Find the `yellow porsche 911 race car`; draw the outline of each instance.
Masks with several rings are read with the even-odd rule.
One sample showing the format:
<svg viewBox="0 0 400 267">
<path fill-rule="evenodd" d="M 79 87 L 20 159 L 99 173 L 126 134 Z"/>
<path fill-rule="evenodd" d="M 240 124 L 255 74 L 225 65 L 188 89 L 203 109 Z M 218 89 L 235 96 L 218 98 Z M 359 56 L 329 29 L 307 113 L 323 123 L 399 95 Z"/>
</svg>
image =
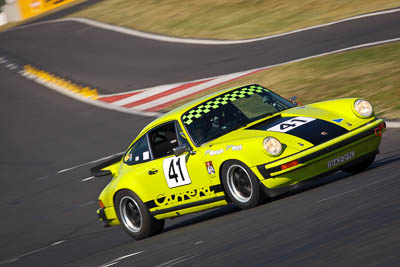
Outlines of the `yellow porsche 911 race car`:
<svg viewBox="0 0 400 267">
<path fill-rule="evenodd" d="M 99 196 L 100 208 L 97 212 L 99 218 L 106 226 L 121 225 L 126 232 L 136 239 L 142 239 L 161 232 L 164 225 L 164 219 L 213 208 L 231 203 L 243 209 L 248 209 L 258 205 L 266 198 L 287 192 L 300 184 L 341 170 L 352 173 L 359 172 L 371 165 L 378 151 L 382 133 L 386 127 L 385 122 L 375 117 L 373 108 L 368 101 L 356 98 L 347 98 L 299 106 L 283 98 L 270 90 L 258 85 L 248 85 L 215 93 L 180 107 L 158 118 L 145 127 L 135 139 L 123 155 L 98 165 L 91 170 L 95 176 L 112 175 L 112 179 Z"/>
</svg>

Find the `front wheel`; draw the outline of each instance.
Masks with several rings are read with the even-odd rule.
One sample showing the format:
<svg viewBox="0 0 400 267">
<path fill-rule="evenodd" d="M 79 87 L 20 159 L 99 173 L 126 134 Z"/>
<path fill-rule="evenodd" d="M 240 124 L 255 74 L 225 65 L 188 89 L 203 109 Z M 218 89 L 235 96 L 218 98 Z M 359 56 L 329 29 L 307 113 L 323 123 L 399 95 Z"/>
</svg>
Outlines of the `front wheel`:
<svg viewBox="0 0 400 267">
<path fill-rule="evenodd" d="M 234 203 L 237 206 L 242 209 L 247 209 L 252 208 L 258 205 L 261 201 L 263 197 L 259 184 L 258 178 L 255 175 L 246 165 L 239 161 L 235 160 L 230 160 L 224 164 L 221 171 L 222 175 L 222 183 L 226 194 L 230 201 Z"/>
<path fill-rule="evenodd" d="M 124 230 L 131 236 L 135 239 L 138 240 L 146 238 L 152 235 L 160 233 L 162 231 L 164 224 L 164 220 L 158 220 L 154 218 L 146 207 L 137 195 L 131 191 L 127 190 L 123 190 L 118 192 L 115 198 L 115 207 L 118 218 Z"/>
</svg>

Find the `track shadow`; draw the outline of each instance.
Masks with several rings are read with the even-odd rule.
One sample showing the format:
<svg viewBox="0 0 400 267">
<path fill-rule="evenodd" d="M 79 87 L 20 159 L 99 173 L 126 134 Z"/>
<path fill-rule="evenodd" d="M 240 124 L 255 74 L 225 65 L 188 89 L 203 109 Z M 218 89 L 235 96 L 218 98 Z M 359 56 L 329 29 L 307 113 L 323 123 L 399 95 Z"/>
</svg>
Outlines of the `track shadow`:
<svg viewBox="0 0 400 267">
<path fill-rule="evenodd" d="M 372 169 L 386 165 L 397 161 L 400 161 L 400 155 L 399 154 L 391 156 L 378 160 L 377 159 L 369 169 Z"/>
<path fill-rule="evenodd" d="M 195 224 L 212 219 L 227 215 L 236 212 L 240 211 L 241 210 L 232 204 L 229 205 L 225 206 L 208 211 L 207 211 L 200 215 L 172 225 L 165 228 L 163 232 L 167 232 L 176 229 L 188 226 Z"/>
<path fill-rule="evenodd" d="M 377 160 L 369 167 L 361 172 L 355 174 L 347 173 L 343 171 L 339 171 L 328 176 L 321 178 L 317 180 L 307 182 L 295 189 L 291 190 L 291 191 L 275 197 L 270 199 L 270 201 L 274 201 L 296 194 L 321 186 L 331 183 L 362 173 L 381 167 L 394 162 L 400 161 L 400 154 L 396 154 L 388 157 Z"/>
<path fill-rule="evenodd" d="M 165 228 L 163 232 L 167 232 L 179 228 L 188 226 L 212 219 L 227 215 L 241 210 L 232 204 L 230 205 L 218 208 L 210 211 L 206 211 L 201 214 L 194 217 L 175 224 L 169 226 Z M 297 188 L 291 191 L 269 199 L 265 204 L 293 195 L 315 188 L 321 186 L 336 182 L 354 175 L 341 171 L 339 171 L 330 175 L 301 185 Z M 377 160 L 368 168 L 361 173 L 395 162 L 400 161 L 400 155 L 396 154 L 382 159 Z"/>
</svg>

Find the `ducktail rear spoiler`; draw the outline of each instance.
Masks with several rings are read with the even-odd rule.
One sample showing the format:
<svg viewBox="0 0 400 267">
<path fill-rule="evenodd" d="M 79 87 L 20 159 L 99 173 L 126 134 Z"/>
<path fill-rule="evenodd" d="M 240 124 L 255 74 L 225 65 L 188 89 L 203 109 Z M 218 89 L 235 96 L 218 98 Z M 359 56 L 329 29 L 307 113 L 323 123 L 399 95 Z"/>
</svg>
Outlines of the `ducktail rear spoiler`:
<svg viewBox="0 0 400 267">
<path fill-rule="evenodd" d="M 122 154 L 119 154 L 106 161 L 105 161 L 100 164 L 95 166 L 90 169 L 91 174 L 96 177 L 100 177 L 110 175 L 112 175 L 112 172 L 109 170 L 102 170 L 102 169 L 110 166 L 121 161 L 122 158 L 124 153 L 120 153 Z"/>
</svg>

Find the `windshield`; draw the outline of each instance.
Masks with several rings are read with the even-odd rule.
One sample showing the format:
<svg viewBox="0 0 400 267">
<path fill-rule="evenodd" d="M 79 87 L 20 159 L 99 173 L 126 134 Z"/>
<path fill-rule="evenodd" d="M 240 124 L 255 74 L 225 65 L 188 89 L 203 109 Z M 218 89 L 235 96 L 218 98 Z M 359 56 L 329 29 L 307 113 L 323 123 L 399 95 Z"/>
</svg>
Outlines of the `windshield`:
<svg viewBox="0 0 400 267">
<path fill-rule="evenodd" d="M 259 85 L 250 85 L 234 89 L 226 93 L 217 96 L 200 104 L 184 113 L 182 117 L 182 121 L 194 143 L 197 146 L 208 142 L 227 133 L 242 127 L 254 121 L 295 106 L 295 105 L 280 96 L 265 88 Z"/>
</svg>

